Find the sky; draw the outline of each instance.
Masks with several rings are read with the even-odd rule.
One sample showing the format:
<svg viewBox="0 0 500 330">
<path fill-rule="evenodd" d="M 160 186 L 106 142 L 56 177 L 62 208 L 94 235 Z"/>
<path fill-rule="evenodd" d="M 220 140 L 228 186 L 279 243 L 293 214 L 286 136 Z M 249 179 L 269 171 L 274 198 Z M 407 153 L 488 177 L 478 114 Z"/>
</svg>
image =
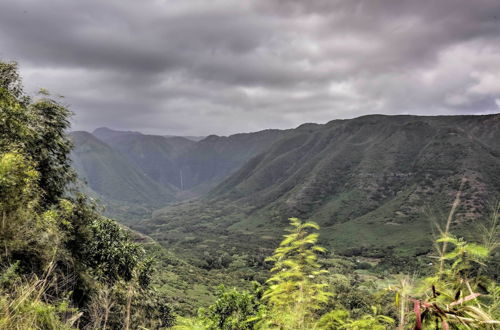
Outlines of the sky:
<svg viewBox="0 0 500 330">
<path fill-rule="evenodd" d="M 124 130 L 135 130 L 153 134 L 189 135 L 228 134 L 274 128 L 291 128 L 307 122 L 324 123 L 334 119 L 346 119 L 368 114 L 407 114 L 430 115 L 500 113 L 500 0 L 249 0 L 0 0 L 0 60 L 18 62 L 26 91 L 33 94 L 40 88 L 47 88 L 54 96 L 63 95 L 61 101 L 74 111 L 73 130 L 90 130 L 103 126 Z"/>
</svg>

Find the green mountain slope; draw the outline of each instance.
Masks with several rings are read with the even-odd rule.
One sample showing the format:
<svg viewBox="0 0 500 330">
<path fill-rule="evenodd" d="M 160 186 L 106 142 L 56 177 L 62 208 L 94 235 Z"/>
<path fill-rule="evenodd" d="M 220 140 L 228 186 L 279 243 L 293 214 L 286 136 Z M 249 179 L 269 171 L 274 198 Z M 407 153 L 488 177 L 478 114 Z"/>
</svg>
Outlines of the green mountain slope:
<svg viewBox="0 0 500 330">
<path fill-rule="evenodd" d="M 80 179 L 84 181 L 87 185 L 98 197 L 102 198 L 104 203 L 113 206 L 123 205 L 146 206 L 163 205 L 173 200 L 176 192 L 175 188 L 158 184 L 145 175 L 125 158 L 106 144 L 89 133 L 85 132 L 72 132 L 72 137 L 75 147 L 71 155 L 73 165 L 77 171 Z"/>
<path fill-rule="evenodd" d="M 284 133 L 278 130 L 270 130 L 247 134 L 238 134 L 227 137 L 221 137 L 213 135 L 197 142 L 181 137 L 169 137 L 143 134 L 135 132 L 125 132 L 112 130 L 108 128 L 99 128 L 92 134 L 119 152 L 127 159 L 133 163 L 151 179 L 163 185 L 172 185 L 184 191 L 191 190 L 196 194 L 207 190 L 238 169 L 249 159 L 266 148 L 271 143 Z"/>
<path fill-rule="evenodd" d="M 374 115 L 348 120 L 336 120 L 324 125 L 307 125 L 288 131 L 265 151 L 250 160 L 240 169 L 220 184 L 206 197 L 197 201 L 167 207 L 155 212 L 152 220 L 141 223 L 138 227 L 164 243 L 183 249 L 194 242 L 203 249 L 216 249 L 220 240 L 241 249 L 255 251 L 271 246 L 279 239 L 287 218 L 293 216 L 315 220 L 322 226 L 322 243 L 341 252 L 378 256 L 393 253 L 426 253 L 433 228 L 432 221 L 441 219 L 448 210 L 462 179 L 465 180 L 461 205 L 455 218 L 454 229 L 465 234 L 488 212 L 488 201 L 500 198 L 500 115 L 432 117 Z"/>
<path fill-rule="evenodd" d="M 284 134 L 284 131 L 276 130 L 267 130 L 254 133 L 238 134 L 227 137 L 222 137 L 214 135 L 209 136 L 195 144 L 192 148 L 185 151 L 178 159 L 178 165 L 184 174 L 184 187 L 195 187 L 199 185 L 204 185 L 213 186 L 237 170 L 250 159 L 264 150 L 273 142 Z"/>
<path fill-rule="evenodd" d="M 131 162 L 146 175 L 151 179 L 163 185 L 173 185 L 180 188 L 180 172 L 176 163 L 176 160 L 183 151 L 192 147 L 196 143 L 184 138 L 168 138 L 161 136 L 149 135 L 133 132 L 124 132 L 116 131 L 106 128 L 99 128 L 93 132 L 93 135 L 105 142 L 119 152 L 125 158 Z"/>
<path fill-rule="evenodd" d="M 271 130 L 246 134 L 238 134 L 227 137 L 221 137 L 213 135 L 198 141 L 182 137 L 149 135 L 131 131 L 118 131 L 107 128 L 98 128 L 92 134 L 85 132 L 74 132 L 75 151 L 71 154 L 78 174 L 89 184 L 82 184 L 80 188 L 85 190 L 88 194 L 98 197 L 107 208 L 107 215 L 129 221 L 134 221 L 149 215 L 152 210 L 172 202 L 189 199 L 202 195 L 214 187 L 229 175 L 237 170 L 248 160 L 262 151 L 287 131 Z"/>
</svg>

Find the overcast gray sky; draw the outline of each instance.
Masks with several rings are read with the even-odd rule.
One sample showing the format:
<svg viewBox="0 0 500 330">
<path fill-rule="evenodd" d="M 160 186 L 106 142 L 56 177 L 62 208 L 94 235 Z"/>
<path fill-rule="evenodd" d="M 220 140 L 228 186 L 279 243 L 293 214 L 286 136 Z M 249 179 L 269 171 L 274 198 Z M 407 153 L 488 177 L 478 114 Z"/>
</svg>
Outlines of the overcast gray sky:
<svg viewBox="0 0 500 330">
<path fill-rule="evenodd" d="M 102 126 L 161 134 L 196 135 L 227 134 L 273 128 L 291 128 L 305 122 L 324 122 L 339 118 L 349 118 L 372 113 L 397 114 L 479 114 L 500 112 L 500 0 L 364 0 L 104 0 L 0 0 L 0 60 L 18 60 L 26 89 L 31 92 L 43 87 L 62 95 L 75 113 L 73 128 L 89 130 Z"/>
</svg>

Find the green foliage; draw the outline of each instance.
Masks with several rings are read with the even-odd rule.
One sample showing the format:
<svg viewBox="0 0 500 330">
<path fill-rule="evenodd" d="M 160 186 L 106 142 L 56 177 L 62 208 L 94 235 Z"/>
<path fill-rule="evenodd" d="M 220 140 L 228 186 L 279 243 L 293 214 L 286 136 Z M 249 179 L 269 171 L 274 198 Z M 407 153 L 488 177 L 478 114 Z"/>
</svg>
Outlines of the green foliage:
<svg viewBox="0 0 500 330">
<path fill-rule="evenodd" d="M 451 325 L 475 328 L 493 328 L 500 323 L 487 313 L 487 307 L 479 298 L 483 295 L 478 292 L 480 286 L 484 288 L 492 284 L 480 277 L 473 270 L 474 263 L 481 265 L 487 258 L 490 252 L 485 246 L 473 243 L 468 243 L 461 239 L 443 234 L 435 243 L 450 244 L 454 247 L 452 251 L 442 254 L 441 258 L 444 262 L 444 267 L 437 270 L 436 275 L 424 279 L 419 299 L 413 299 L 416 322 L 417 326 L 439 323 L 445 328 Z"/>
<path fill-rule="evenodd" d="M 84 261 L 96 274 L 100 278 L 106 281 L 114 282 L 122 277 L 126 282 L 132 279 L 134 269 L 138 266 L 140 259 L 144 254 L 139 245 L 130 241 L 129 237 L 123 229 L 121 229 L 117 223 L 109 219 L 102 218 L 93 222 L 90 227 L 91 233 L 91 239 L 86 245 L 85 257 Z"/>
<path fill-rule="evenodd" d="M 379 315 L 377 309 L 373 307 L 372 314 L 367 314 L 357 319 L 352 319 L 348 311 L 340 309 L 331 311 L 322 316 L 318 322 L 317 327 L 320 329 L 339 329 L 362 330 L 383 330 L 392 327 L 394 323 L 394 319 L 383 315 Z"/>
<path fill-rule="evenodd" d="M 498 246 L 495 242 L 498 240 L 496 229 L 497 214 L 493 213 L 492 230 L 486 230 L 487 236 L 484 245 L 468 242 L 449 233 L 448 228 L 437 238 L 435 243 L 439 261 L 436 266 L 434 274 L 419 280 L 420 284 L 414 288 L 411 282 L 404 278 L 400 281 L 400 285 L 393 287 L 396 292 L 396 304 L 400 308 L 399 316 L 401 328 L 411 323 L 407 321 L 412 319 L 416 329 L 433 326 L 444 329 L 454 328 L 461 329 L 496 329 L 500 322 L 495 320 L 498 316 L 498 284 L 489 277 L 484 275 L 487 265 Z M 408 301 L 413 307 L 413 313 L 409 313 L 405 305 Z M 448 218 L 448 224 L 452 219 L 453 211 Z M 458 197 L 455 204 L 458 205 Z"/>
<path fill-rule="evenodd" d="M 18 72 L 18 65 L 14 62 L 10 63 L 0 62 L 0 89 L 2 89 L 9 94 L 14 98 L 19 100 L 23 95 L 23 89 L 20 76 Z"/>
<path fill-rule="evenodd" d="M 75 176 L 73 169 L 71 168 L 69 155 L 72 147 L 72 143 L 66 133 L 70 126 L 69 119 L 71 112 L 64 106 L 52 99 L 46 96 L 29 105 L 28 110 L 34 119 L 31 128 L 35 133 L 33 138 L 28 145 L 28 150 L 32 160 L 37 164 L 36 170 L 41 174 L 39 183 L 44 192 L 42 197 L 44 206 L 49 206 L 55 204 L 64 193 L 66 189 L 67 184 L 74 180 Z"/>
<path fill-rule="evenodd" d="M 39 191 L 37 191 L 37 181 L 39 177 L 38 173 L 34 168 L 32 163 L 26 160 L 24 156 L 19 153 L 13 152 L 1 154 L 0 158 L 0 209 L 2 213 L 8 215 L 16 211 L 21 207 L 25 208 L 29 202 L 34 201 Z"/>
<path fill-rule="evenodd" d="M 39 175 L 38 183 L 43 192 L 40 199 L 40 206 L 47 208 L 56 203 L 58 199 L 64 194 L 67 184 L 74 179 L 74 172 L 70 165 L 69 155 L 72 145 L 66 133 L 70 125 L 69 120 L 70 111 L 64 106 L 52 99 L 45 92 L 44 97 L 32 102 L 30 98 L 24 96 L 16 64 L 0 63 L 0 112 L 0 121 L 2 125 L 0 132 L 0 152 L 17 151 L 23 154 L 28 160 L 32 162 Z"/>
<path fill-rule="evenodd" d="M 457 238 L 450 235 L 444 235 L 437 239 L 436 243 L 450 243 L 454 248 L 452 251 L 448 252 L 441 256 L 441 260 L 447 261 L 451 263 L 448 268 L 443 269 L 439 275 L 443 277 L 453 277 L 470 270 L 474 263 L 481 264 L 488 257 L 490 252 L 487 247 L 478 244 L 466 242 L 463 238 Z"/>
<path fill-rule="evenodd" d="M 84 196 L 79 196 L 74 203 L 62 199 L 60 208 L 61 226 L 65 229 L 67 239 L 65 243 L 67 247 L 74 255 L 74 259 L 78 261 L 97 282 L 97 288 L 89 288 L 86 294 L 90 296 L 90 301 L 87 305 L 90 322 L 96 327 L 122 328 L 128 322 L 130 327 L 142 326 L 155 327 L 172 325 L 174 320 L 172 312 L 165 297 L 150 287 L 152 277 L 155 270 L 153 261 L 139 244 L 133 242 L 129 233 L 122 228 L 114 221 L 101 216 L 93 205 L 89 203 Z"/>
<path fill-rule="evenodd" d="M 205 330 L 206 328 L 202 319 L 196 318 L 183 317 L 178 319 L 177 324 L 172 328 L 175 330 Z"/>
<path fill-rule="evenodd" d="M 137 278 L 138 284 L 142 289 L 146 289 L 150 287 L 152 280 L 152 276 L 154 272 L 155 261 L 154 261 L 152 257 L 149 257 L 138 263 Z M 144 255 L 144 251 L 142 254 L 141 252 L 141 257 L 145 256 Z"/>
<path fill-rule="evenodd" d="M 394 319 L 399 316 L 399 329 L 413 328 L 414 324 L 433 327 L 437 324 L 443 328 L 494 328 L 497 324 L 499 290 L 497 285 L 480 272 L 494 253 L 488 246 L 496 248 L 497 244 L 483 245 L 468 242 L 450 235 L 442 235 L 435 244 L 447 243 L 450 249 L 442 255 L 445 267 L 441 272 L 437 262 L 436 275 L 421 280 L 401 275 L 397 281 L 389 281 L 369 275 L 366 269 L 360 269 L 359 264 L 367 261 L 341 258 L 318 259 L 318 252 L 323 253 L 324 249 L 316 247 L 317 236 L 311 231 L 320 229 L 314 224 L 304 224 L 297 219 L 291 219 L 292 227 L 270 259 L 273 263 L 272 273 L 261 301 L 253 301 L 251 306 L 261 305 L 250 309 L 253 313 L 248 313 L 249 294 L 234 290 L 220 290 L 216 303 L 201 312 L 197 319 L 182 320 L 178 328 L 267 329 L 313 329 L 388 329 L 396 326 Z M 392 291 L 396 293 L 395 305 L 391 305 L 391 292 L 379 290 L 390 282 Z M 327 299 L 319 301 L 307 300 L 315 296 L 315 291 Z M 415 290 L 414 281 L 421 282 L 420 290 Z M 306 290 L 313 293 L 306 297 L 301 296 Z M 306 276 L 318 271 L 317 276 Z M 329 281 L 313 282 L 322 278 Z M 323 269 L 329 269 L 329 274 L 324 273 Z M 300 315 L 307 310 L 307 316 Z M 496 241 L 490 238 L 489 242 Z"/>
<path fill-rule="evenodd" d="M 17 152 L 9 152 L 0 154 L 0 233 L 0 243 L 2 250 L 0 257 L 0 264 L 6 264 L 10 262 L 21 261 L 21 268 L 35 271 L 39 274 L 43 271 L 55 253 L 60 236 L 59 230 L 57 225 L 48 212 L 44 213 L 39 212 L 39 197 L 42 191 L 38 185 L 39 175 L 32 162 L 28 161 L 23 155 Z"/>
<path fill-rule="evenodd" d="M 127 327 L 133 329 L 142 328 L 155 329 L 172 326 L 175 321 L 174 315 L 165 297 L 154 290 L 147 289 L 143 289 L 137 281 L 131 281 L 127 282 L 120 280 L 111 285 L 104 283 L 99 283 L 96 291 L 87 307 L 87 313 L 90 319 L 89 326 L 96 329 L 121 329 Z"/>
<path fill-rule="evenodd" d="M 201 317 L 207 329 L 243 330 L 252 329 L 259 319 L 264 307 L 260 301 L 262 294 L 262 288 L 255 282 L 253 292 L 245 291 L 239 291 L 235 289 L 226 289 L 222 284 L 218 289 L 215 303 L 207 309 L 200 310 Z"/>
<path fill-rule="evenodd" d="M 324 281 L 324 275 L 328 272 L 322 269 L 317 259 L 317 254 L 326 252 L 324 248 L 316 245 L 318 234 L 309 232 L 313 230 L 319 230 L 319 226 L 312 222 L 302 223 L 298 218 L 290 218 L 291 228 L 287 230 L 291 233 L 286 235 L 273 255 L 267 259 L 273 263 L 272 275 L 268 280 L 269 287 L 264 293 L 263 297 L 268 303 L 270 307 L 267 322 L 286 329 L 300 329 L 308 327 L 316 310 L 320 309 L 322 304 L 326 303 L 330 295 L 327 290 L 327 285 Z"/>
<path fill-rule="evenodd" d="M 105 328 L 136 328 L 143 326 L 154 328 L 172 326 L 173 314 L 164 297 L 150 287 L 154 266 L 139 244 L 133 242 L 128 232 L 113 221 L 100 215 L 94 204 L 82 195 L 66 199 L 62 199 L 74 174 L 68 161 L 71 144 L 65 132 L 69 127 L 68 110 L 45 93 L 43 98 L 33 102 L 23 95 L 21 84 L 14 64 L 0 63 L 0 163 L 0 268 L 0 329 L 69 329 L 74 327 Z"/>
<path fill-rule="evenodd" d="M 319 260 L 319 253 L 324 254 L 325 250 L 317 245 L 317 234 L 312 232 L 319 229 L 317 225 L 309 222 L 303 223 L 294 217 L 290 221 L 292 226 L 275 252 L 268 260 L 272 262 L 271 276 L 266 282 L 265 290 L 256 285 L 253 292 L 227 289 L 223 286 L 219 287 L 215 303 L 208 308 L 200 310 L 198 320 L 190 319 L 191 324 L 203 325 L 207 329 L 376 329 L 384 329 L 394 324 L 393 318 L 381 314 L 382 310 L 371 305 L 387 303 L 386 297 L 378 296 L 368 289 L 362 289 L 349 277 L 355 266 L 340 259 Z M 329 275 L 324 268 L 340 273 Z M 357 305 L 361 299 L 365 299 L 361 306 Z M 184 324 L 180 329 L 188 326 Z"/>
</svg>

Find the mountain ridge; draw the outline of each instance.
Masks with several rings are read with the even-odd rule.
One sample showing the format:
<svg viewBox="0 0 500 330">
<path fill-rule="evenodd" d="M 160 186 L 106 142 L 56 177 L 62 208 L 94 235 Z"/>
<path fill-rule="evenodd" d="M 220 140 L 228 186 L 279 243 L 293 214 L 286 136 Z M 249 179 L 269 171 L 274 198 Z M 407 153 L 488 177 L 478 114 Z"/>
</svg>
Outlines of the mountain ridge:
<svg viewBox="0 0 500 330">
<path fill-rule="evenodd" d="M 128 163 L 156 183 L 169 185 L 176 191 L 173 198 L 160 208 L 157 203 L 132 222 L 133 227 L 150 235 L 164 244 L 187 248 L 185 238 L 200 240 L 201 252 L 222 238 L 243 249 L 250 250 L 272 246 L 280 236 L 281 229 L 291 216 L 315 220 L 321 225 L 324 245 L 344 253 L 386 254 L 388 250 L 405 254 L 424 253 L 433 230 L 432 218 L 447 211 L 462 178 L 466 178 L 463 202 L 457 213 L 454 225 L 459 232 L 467 233 L 469 227 L 487 214 L 489 199 L 500 199 L 500 114 L 476 116 L 453 116 L 369 115 L 351 119 L 333 120 L 325 124 L 306 123 L 290 130 L 268 130 L 224 136 L 211 135 L 197 142 L 186 139 L 116 131 L 101 138 Z M 256 241 L 250 248 L 245 240 Z M 407 233 L 409 237 L 403 240 L 397 238 Z M 379 243 L 382 236 L 388 239 Z"/>
<path fill-rule="evenodd" d="M 126 212 L 138 213 L 124 204 L 130 203 L 139 208 L 140 219 L 159 206 L 157 195 L 165 195 L 165 190 L 169 191 L 168 198 L 163 199 L 164 204 L 196 197 L 208 191 L 249 159 L 259 152 L 277 136 L 282 133 L 278 130 L 266 130 L 261 132 L 236 134 L 226 137 L 211 135 L 199 141 L 193 141 L 183 137 L 170 137 L 146 134 L 134 131 L 118 131 L 103 127 L 97 129 L 92 133 L 81 131 L 73 132 L 75 149 L 71 156 L 81 178 L 88 181 L 92 194 L 102 199 L 102 204 L 107 205 L 110 211 L 107 215 L 126 216 Z M 121 186 L 129 178 L 119 178 L 120 172 L 115 172 L 111 169 L 123 166 L 131 173 L 131 177 L 144 177 L 144 183 L 136 183 L 136 195 Z M 101 170 L 91 171 L 82 164 L 92 167 L 98 163 Z M 147 185 L 152 186 L 155 196 L 148 196 Z M 103 177 L 110 179 L 103 181 Z"/>
<path fill-rule="evenodd" d="M 325 245 L 345 253 L 355 249 L 376 254 L 385 249 L 411 254 L 424 252 L 432 235 L 434 216 L 448 211 L 462 177 L 467 179 L 463 193 L 463 202 L 458 210 L 454 226 L 460 233 L 466 233 L 473 224 L 487 215 L 488 201 L 500 198 L 500 114 L 480 116 L 366 116 L 348 120 L 335 120 L 323 125 L 306 125 L 288 131 L 261 153 L 256 155 L 202 198 L 188 203 L 168 206 L 153 213 L 152 220 L 142 222 L 137 225 L 165 244 L 183 246 L 182 236 L 196 237 L 204 247 L 220 233 L 225 233 L 223 237 L 257 237 L 255 245 L 266 246 L 266 239 L 275 242 L 288 217 L 294 216 L 319 222 Z M 212 231 L 214 236 L 203 238 Z M 385 242 L 380 242 L 380 237 L 386 237 Z"/>
</svg>

